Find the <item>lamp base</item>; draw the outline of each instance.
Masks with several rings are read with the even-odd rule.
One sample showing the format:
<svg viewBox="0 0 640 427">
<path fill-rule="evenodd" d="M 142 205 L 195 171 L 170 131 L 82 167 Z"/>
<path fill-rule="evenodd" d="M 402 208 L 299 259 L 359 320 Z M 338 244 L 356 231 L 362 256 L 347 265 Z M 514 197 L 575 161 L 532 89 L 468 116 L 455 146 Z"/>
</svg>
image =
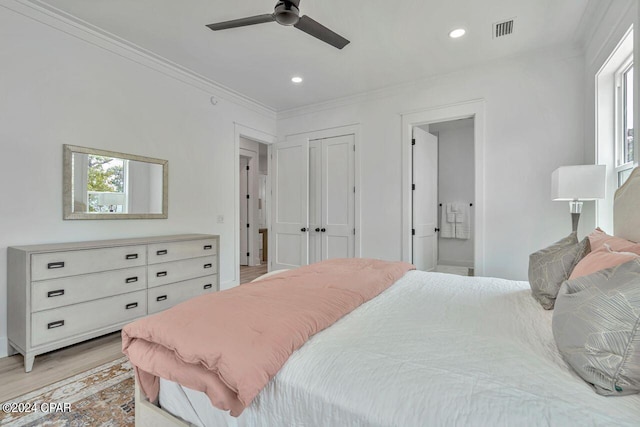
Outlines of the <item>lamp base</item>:
<svg viewBox="0 0 640 427">
<path fill-rule="evenodd" d="M 571 213 L 572 221 L 572 230 L 573 232 L 577 232 L 579 220 L 581 214 L 579 213 Z"/>
<path fill-rule="evenodd" d="M 572 200 L 574 201 L 570 201 L 570 211 L 572 218 L 572 230 L 573 232 L 577 232 L 578 225 L 581 212 L 582 212 L 583 202 L 578 200 Z"/>
</svg>

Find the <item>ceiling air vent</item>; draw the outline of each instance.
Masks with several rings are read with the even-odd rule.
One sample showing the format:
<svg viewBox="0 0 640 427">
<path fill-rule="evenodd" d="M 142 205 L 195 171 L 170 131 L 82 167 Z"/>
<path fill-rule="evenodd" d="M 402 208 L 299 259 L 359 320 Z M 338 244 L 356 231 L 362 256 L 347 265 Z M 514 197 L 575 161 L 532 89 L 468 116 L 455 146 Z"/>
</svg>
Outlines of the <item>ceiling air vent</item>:
<svg viewBox="0 0 640 427">
<path fill-rule="evenodd" d="M 494 23 L 493 28 L 493 39 L 498 38 L 509 35 L 513 33 L 514 25 L 514 19 L 510 19 L 500 22 Z"/>
</svg>

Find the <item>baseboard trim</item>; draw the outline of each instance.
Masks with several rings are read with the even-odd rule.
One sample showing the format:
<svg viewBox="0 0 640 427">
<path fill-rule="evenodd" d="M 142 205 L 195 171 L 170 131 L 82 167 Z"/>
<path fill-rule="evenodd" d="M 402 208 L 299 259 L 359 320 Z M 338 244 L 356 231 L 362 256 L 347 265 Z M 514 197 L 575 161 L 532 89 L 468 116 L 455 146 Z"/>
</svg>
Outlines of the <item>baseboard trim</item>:
<svg viewBox="0 0 640 427">
<path fill-rule="evenodd" d="M 474 263 L 473 261 L 465 260 L 459 261 L 461 260 L 449 260 L 439 259 L 437 263 L 437 265 L 445 265 L 458 267 L 473 268 L 474 268 Z"/>
<path fill-rule="evenodd" d="M 8 338 L 6 337 L 0 337 L 0 358 L 8 357 Z"/>
</svg>

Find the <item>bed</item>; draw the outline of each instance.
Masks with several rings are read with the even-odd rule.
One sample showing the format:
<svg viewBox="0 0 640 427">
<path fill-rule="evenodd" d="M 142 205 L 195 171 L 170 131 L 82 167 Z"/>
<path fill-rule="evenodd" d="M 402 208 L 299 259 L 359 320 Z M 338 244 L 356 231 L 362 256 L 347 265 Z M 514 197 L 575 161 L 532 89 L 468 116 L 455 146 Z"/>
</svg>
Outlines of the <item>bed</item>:
<svg viewBox="0 0 640 427">
<path fill-rule="evenodd" d="M 532 297 L 528 283 L 491 278 L 472 278 L 436 273 L 409 271 L 391 287 L 316 335 L 290 357 L 278 373 L 237 418 L 211 405 L 207 395 L 161 378 L 158 402 L 150 403 L 136 386 L 136 426 L 180 425 L 215 426 L 313 426 L 336 425 L 364 426 L 465 425 L 597 425 L 636 426 L 640 424 L 640 395 L 606 397 L 599 395 L 568 366 L 557 349 L 551 326 L 553 312 L 544 310 Z M 617 192 L 615 206 L 615 234 L 637 242 L 640 238 L 640 219 L 636 212 L 640 202 L 640 172 L 636 170 L 626 185 Z"/>
</svg>

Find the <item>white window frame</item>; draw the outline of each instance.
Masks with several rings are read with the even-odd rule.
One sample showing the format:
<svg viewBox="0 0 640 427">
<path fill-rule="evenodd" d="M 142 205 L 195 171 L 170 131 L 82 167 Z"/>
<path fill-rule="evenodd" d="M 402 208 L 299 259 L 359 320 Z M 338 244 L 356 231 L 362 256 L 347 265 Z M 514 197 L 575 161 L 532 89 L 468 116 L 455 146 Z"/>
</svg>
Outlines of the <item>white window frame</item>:
<svg viewBox="0 0 640 427">
<path fill-rule="evenodd" d="M 637 145 L 637 133 L 635 130 L 638 124 L 634 123 L 634 160 L 629 162 L 623 162 L 626 140 L 625 117 L 625 98 L 624 75 L 628 71 L 634 66 L 633 54 L 627 57 L 615 73 L 615 135 L 614 139 L 615 143 L 615 172 L 616 186 L 620 187 L 622 183 L 620 181 L 620 173 L 632 169 L 638 165 L 638 154 L 636 149 Z M 634 104 L 634 111 L 636 107 Z M 633 103 L 633 99 L 630 101 Z"/>
</svg>

